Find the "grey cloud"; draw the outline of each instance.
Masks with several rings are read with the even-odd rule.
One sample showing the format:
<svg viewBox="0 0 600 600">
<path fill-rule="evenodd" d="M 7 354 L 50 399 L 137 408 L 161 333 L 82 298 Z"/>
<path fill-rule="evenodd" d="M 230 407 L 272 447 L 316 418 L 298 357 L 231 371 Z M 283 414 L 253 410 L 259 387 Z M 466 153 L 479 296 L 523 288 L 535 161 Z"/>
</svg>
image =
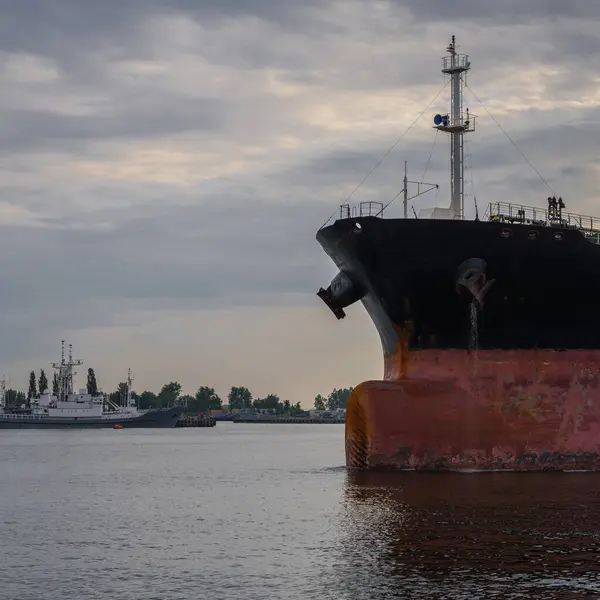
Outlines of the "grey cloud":
<svg viewBox="0 0 600 600">
<path fill-rule="evenodd" d="M 248 293 L 311 293 L 318 249 L 310 244 L 314 237 L 314 218 L 320 205 L 295 203 L 277 207 L 257 201 L 251 206 L 229 202 L 226 208 L 216 199 L 200 206 L 168 208 L 144 218 L 130 219 L 108 231 L 12 228 L 0 229 L 0 290 L 0 312 L 33 311 L 41 299 L 40 290 L 48 290 L 42 294 L 50 304 L 62 297 L 65 304 L 81 304 L 90 299 L 153 299 L 166 310 L 170 309 L 169 299 L 193 298 L 201 309 L 204 299 L 218 297 L 223 305 Z M 68 267 L 76 264 L 76 272 Z"/>
<path fill-rule="evenodd" d="M 120 35 L 133 46 L 125 45 L 121 53 L 134 53 L 149 45 L 141 42 L 142 31 L 138 26 L 143 15 L 160 14 L 161 10 L 181 10 L 183 14 L 206 15 L 221 14 L 230 17 L 241 14 L 288 15 L 288 24 L 304 25 L 298 16 L 300 11 L 283 2 L 271 13 L 271 3 L 253 3 L 231 2 L 224 5 L 212 3 L 172 2 L 166 4 L 147 2 L 118 3 L 99 6 L 83 11 L 80 4 L 65 0 L 40 7 L 35 19 L 18 7 L 8 10 L 27 25 L 47 27 L 62 33 L 57 38 L 59 45 L 51 49 L 56 55 L 78 66 L 66 83 L 74 92 L 86 81 L 85 89 L 99 91 L 103 85 L 106 99 L 98 101 L 96 112 L 84 117 L 57 115 L 51 112 L 7 111 L 0 134 L 8 147 L 17 150 L 47 151 L 52 148 L 83 151 L 86 143 L 115 137 L 140 139 L 198 131 L 225 134 L 239 139 L 247 130 L 260 124 L 264 129 L 276 127 L 279 112 L 285 108 L 285 101 L 244 103 L 244 79 L 240 76 L 239 96 L 227 98 L 189 98 L 164 90 L 160 75 L 151 81 L 125 83 L 113 80 L 107 66 L 96 57 L 95 38 L 103 49 L 114 36 Z M 379 60 L 374 69 L 372 62 L 360 63 L 346 62 L 339 56 L 343 68 L 329 69 L 327 58 L 306 50 L 307 38 L 292 39 L 289 45 L 272 45 L 268 38 L 249 40 L 250 44 L 243 48 L 228 38 L 221 39 L 215 48 L 205 48 L 206 58 L 214 62 L 232 65 L 242 69 L 251 65 L 264 65 L 286 67 L 280 77 L 282 82 L 296 82 L 334 89 L 377 90 L 397 87 L 401 81 L 410 84 L 436 81 L 433 61 L 423 52 L 407 61 Z M 475 89 L 482 87 L 492 77 L 484 58 L 474 80 Z M 569 94 L 563 78 L 548 79 L 548 93 Z M 235 123 L 240 115 L 248 116 L 246 127 L 225 131 L 225 123 Z M 83 46 L 79 36 L 86 27 L 93 28 L 97 35 Z M 48 39 L 43 32 L 27 32 L 25 44 Z M 591 72 L 585 80 L 578 81 L 578 88 L 587 89 L 595 85 Z M 572 46 L 572 32 L 561 42 L 566 48 Z M 119 21 L 116 30 L 107 26 L 113 21 Z M 591 48 L 592 41 L 589 35 L 585 48 Z M 367 29 L 362 35 L 373 34 L 377 31 Z M 317 49 L 326 51 L 327 45 L 322 43 Z M 204 82 L 198 81 L 198 87 L 201 94 Z M 72 52 L 73 44 L 79 45 L 79 51 Z M 209 85 L 204 94 L 211 94 Z M 86 25 L 81 29 L 78 19 Z M 88 87 L 95 81 L 96 87 Z"/>
<path fill-rule="evenodd" d="M 68 54 L 78 54 L 69 52 L 69 46 L 64 39 L 64 34 L 86 41 L 84 48 L 88 50 L 96 45 L 103 45 L 107 39 L 128 38 L 144 18 L 153 16 L 181 14 L 200 21 L 210 21 L 252 16 L 282 25 L 290 22 L 298 23 L 310 17 L 310 10 L 324 5 L 317 0 L 306 0 L 300 4 L 292 0 L 220 0 L 216 2 L 209 0 L 129 0 L 125 2 L 117 0 L 107 0 L 101 3 L 83 3 L 77 0 L 23 0 L 19 2 L 3 0 L 0 7 L 3 18 L 0 27 L 0 48 L 12 51 L 34 51 L 51 48 L 62 49 Z"/>
<path fill-rule="evenodd" d="M 5 343 L 0 350 L 0 360 L 14 360 L 35 350 L 50 352 L 49 340 L 61 339 L 65 331 L 100 326 L 117 326 L 129 322 L 137 312 L 149 310 L 157 311 L 219 309 L 239 306 L 280 306 L 286 304 L 286 296 L 293 296 L 295 305 L 310 305 L 318 287 L 329 281 L 331 269 L 314 240 L 314 216 L 320 212 L 315 204 L 274 207 L 266 204 L 260 212 L 256 206 L 231 206 L 231 212 L 216 203 L 212 205 L 165 210 L 151 217 L 132 220 L 109 231 L 0 227 L 0 325 L 3 330 Z"/>
<path fill-rule="evenodd" d="M 88 116 L 65 116 L 50 112 L 27 110 L 15 110 L 11 111 L 9 120 L 0 121 L 0 138 L 2 142 L 2 150 L 6 153 L 20 152 L 30 150 L 45 151 L 50 150 L 76 150 L 87 142 L 121 138 L 134 139 L 155 138 L 163 135 L 187 133 L 194 131 L 202 131 L 217 135 L 224 127 L 229 109 L 225 100 L 172 98 L 161 96 L 153 99 L 153 103 L 134 101 L 115 106 L 109 114 L 100 114 Z"/>
<path fill-rule="evenodd" d="M 593 18 L 600 18 L 600 7 L 595 1 L 535 0 L 529 0 L 525 2 L 518 0 L 504 0 L 500 3 L 493 0 L 463 0 L 459 2 L 435 1 L 424 2 L 420 0 L 392 0 L 397 4 L 408 8 L 413 15 L 428 22 L 437 22 L 456 23 L 474 21 L 496 25 L 502 23 L 522 24 L 526 20 L 537 20 L 547 18 L 567 17 L 580 19 Z"/>
<path fill-rule="evenodd" d="M 319 197 L 324 201 L 323 220 L 332 213 L 338 215 L 338 205 L 348 202 L 352 204 L 372 200 L 386 204 L 402 189 L 404 173 L 404 160 L 408 161 L 409 180 L 419 181 L 423 180 L 429 182 L 435 170 L 435 161 L 425 173 L 426 162 L 432 147 L 432 140 L 408 142 L 395 149 L 365 181 L 354 191 L 363 179 L 380 160 L 395 140 L 387 137 L 378 144 L 372 143 L 354 151 L 340 150 L 322 154 L 294 167 L 282 171 L 276 175 L 276 180 L 292 189 L 302 190 L 307 194 Z M 441 139 L 436 154 L 444 160 Z"/>
</svg>

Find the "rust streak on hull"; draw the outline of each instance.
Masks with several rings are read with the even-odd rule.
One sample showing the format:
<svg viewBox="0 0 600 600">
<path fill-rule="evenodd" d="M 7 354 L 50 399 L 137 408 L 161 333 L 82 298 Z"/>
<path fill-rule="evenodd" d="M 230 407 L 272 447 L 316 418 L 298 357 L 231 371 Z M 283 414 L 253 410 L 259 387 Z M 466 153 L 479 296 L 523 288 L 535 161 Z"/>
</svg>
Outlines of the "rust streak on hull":
<svg viewBox="0 0 600 600">
<path fill-rule="evenodd" d="M 348 403 L 346 426 L 346 454 L 348 467 L 434 470 L 463 469 L 567 470 L 572 469 L 600 469 L 600 351 L 590 350 L 486 350 L 475 352 L 460 350 L 429 350 L 409 351 L 401 344 L 398 356 L 386 357 L 385 381 L 368 381 L 356 387 Z"/>
</svg>

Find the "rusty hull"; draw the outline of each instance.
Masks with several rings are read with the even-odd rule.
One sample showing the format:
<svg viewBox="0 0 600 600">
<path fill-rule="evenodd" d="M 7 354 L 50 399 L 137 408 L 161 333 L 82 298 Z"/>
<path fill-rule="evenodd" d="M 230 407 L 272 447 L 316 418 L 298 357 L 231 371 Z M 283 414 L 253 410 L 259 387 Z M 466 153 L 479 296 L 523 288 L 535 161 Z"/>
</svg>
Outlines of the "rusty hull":
<svg viewBox="0 0 600 600">
<path fill-rule="evenodd" d="M 346 424 L 346 462 L 349 467 L 365 469 L 469 470 L 598 470 L 600 466 L 600 350 L 483 350 L 471 352 L 464 350 L 429 350 L 409 351 L 403 345 L 395 355 L 386 357 L 385 381 L 367 381 L 355 388 L 348 402 Z"/>
</svg>

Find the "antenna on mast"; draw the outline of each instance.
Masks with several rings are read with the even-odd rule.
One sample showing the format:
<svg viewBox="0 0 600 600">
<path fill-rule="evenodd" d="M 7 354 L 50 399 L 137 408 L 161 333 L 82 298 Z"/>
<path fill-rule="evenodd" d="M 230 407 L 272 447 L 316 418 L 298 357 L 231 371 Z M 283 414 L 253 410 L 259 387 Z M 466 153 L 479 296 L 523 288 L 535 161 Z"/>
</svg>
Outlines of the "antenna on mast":
<svg viewBox="0 0 600 600">
<path fill-rule="evenodd" d="M 403 193 L 403 197 L 404 219 L 408 218 L 408 201 L 416 198 L 426 193 L 435 189 L 439 189 L 439 185 L 435 184 L 415 181 L 409 181 L 407 177 L 407 161 L 404 161 L 404 166 Z M 417 193 L 409 198 L 408 194 L 408 185 L 409 183 L 417 185 Z M 416 213 L 413 205 L 413 211 L 416 219 Z M 425 186 L 425 189 L 421 190 L 421 186 Z"/>
<path fill-rule="evenodd" d="M 69 350 L 68 361 L 65 360 L 65 341 L 61 340 L 61 359 L 60 363 L 52 363 L 53 368 L 58 371 L 57 379 L 58 381 L 58 396 L 57 401 L 62 402 L 67 401 L 70 394 L 73 394 L 73 384 L 74 376 L 77 372 L 73 371 L 73 366 L 78 366 L 83 364 L 82 359 L 73 359 L 72 352 L 72 344 L 69 344 Z"/>
<path fill-rule="evenodd" d="M 132 386 L 132 382 L 134 379 L 131 373 L 131 369 L 129 367 L 128 370 L 127 385 L 126 406 L 131 407 L 135 407 L 136 403 L 131 394 Z"/>
<path fill-rule="evenodd" d="M 449 56 L 442 58 L 442 72 L 451 78 L 451 112 L 444 115 L 436 114 L 434 118 L 435 129 L 451 134 L 451 200 L 450 209 L 454 214 L 454 218 L 464 218 L 464 134 L 475 130 L 475 116 L 470 114 L 468 109 L 463 114 L 463 89 L 466 79 L 466 74 L 470 67 L 469 55 L 456 53 L 455 35 L 447 48 Z"/>
</svg>

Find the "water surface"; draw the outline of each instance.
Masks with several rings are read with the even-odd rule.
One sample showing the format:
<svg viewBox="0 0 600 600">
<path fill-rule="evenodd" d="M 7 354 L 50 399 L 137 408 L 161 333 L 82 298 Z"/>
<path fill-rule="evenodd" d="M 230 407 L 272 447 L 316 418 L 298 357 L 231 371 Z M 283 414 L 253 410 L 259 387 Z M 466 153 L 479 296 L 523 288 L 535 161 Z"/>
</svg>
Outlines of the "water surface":
<svg viewBox="0 0 600 600">
<path fill-rule="evenodd" d="M 212 429 L 72 431 L 3 431 L 0 440 L 0 598 L 14 600 L 74 598 L 106 600 L 284 599 L 485 598 L 600 598 L 600 475 L 584 473 L 397 474 L 393 475 L 349 474 L 343 466 L 343 425 L 270 425 L 221 423 Z"/>
</svg>

